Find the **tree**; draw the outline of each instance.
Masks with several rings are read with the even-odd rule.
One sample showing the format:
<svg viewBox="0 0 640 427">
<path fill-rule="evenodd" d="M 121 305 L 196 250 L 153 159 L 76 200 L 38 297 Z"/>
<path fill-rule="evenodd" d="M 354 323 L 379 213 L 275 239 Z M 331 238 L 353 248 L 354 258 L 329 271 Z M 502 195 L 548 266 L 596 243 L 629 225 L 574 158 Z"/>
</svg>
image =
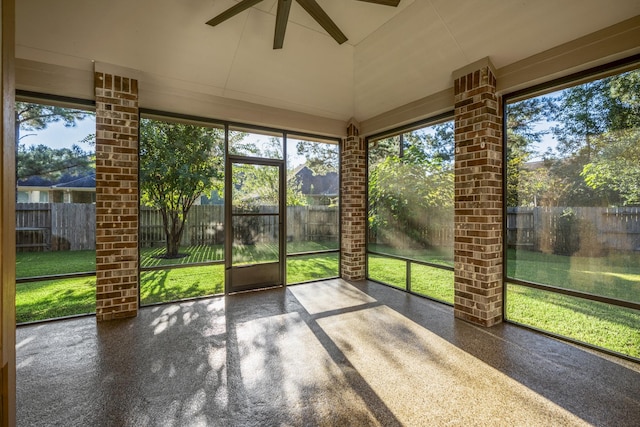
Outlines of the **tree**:
<svg viewBox="0 0 640 427">
<path fill-rule="evenodd" d="M 15 118 L 16 134 L 16 176 L 18 180 L 36 176 L 54 180 L 66 173 L 80 174 L 92 171 L 95 167 L 94 159 L 92 154 L 84 151 L 75 144 L 70 148 L 55 149 L 44 145 L 26 147 L 20 143 L 22 139 L 33 134 L 20 134 L 24 132 L 35 132 L 45 130 L 50 124 L 62 121 L 66 127 L 75 127 L 77 122 L 91 116 L 92 113 L 80 110 L 56 106 L 24 102 L 16 102 Z M 88 135 L 82 142 L 88 142 L 93 140 L 93 135 Z"/>
<path fill-rule="evenodd" d="M 403 149 L 402 156 L 408 163 L 419 163 L 425 161 L 434 161 L 444 163 L 453 163 L 454 159 L 454 123 L 451 121 L 431 126 L 428 131 L 421 129 L 406 133 L 402 135 Z"/>
<path fill-rule="evenodd" d="M 533 170 L 530 163 L 536 154 L 536 146 L 548 131 L 535 125 L 541 121 L 546 120 L 554 106 L 553 99 L 546 97 L 522 100 L 508 105 L 506 111 L 507 124 L 506 128 L 507 138 L 506 166 L 507 182 L 506 202 L 508 206 L 537 205 L 541 199 L 547 196 L 543 193 L 549 188 L 543 185 L 541 175 L 548 175 L 538 168 Z"/>
<path fill-rule="evenodd" d="M 615 192 L 625 205 L 636 205 L 640 203 L 640 69 L 610 77 L 608 97 L 615 100 L 616 110 L 609 113 L 609 125 L 603 133 L 594 137 L 594 154 L 590 162 L 586 163 L 581 172 L 586 184 L 593 190 Z"/>
<path fill-rule="evenodd" d="M 635 129 L 606 133 L 600 137 L 605 143 L 599 144 L 602 148 L 590 163 L 586 164 L 583 168 L 581 174 L 588 186 L 594 190 L 607 190 L 616 192 L 624 205 L 640 205 L 640 129 Z"/>
<path fill-rule="evenodd" d="M 233 199 L 234 207 L 247 211 L 255 211 L 262 206 L 279 206 L 279 183 L 278 168 L 274 166 L 266 166 L 247 164 L 243 164 L 234 166 L 233 185 Z M 308 202 L 301 191 L 301 184 L 295 179 L 289 179 L 286 184 L 286 206 L 305 206 Z"/>
<path fill-rule="evenodd" d="M 631 202 L 635 197 L 629 191 L 632 187 L 622 183 L 624 177 L 631 177 L 635 175 L 633 157 L 631 162 L 615 160 L 617 156 L 632 153 L 621 146 L 628 145 L 630 141 L 625 142 L 629 131 L 640 126 L 640 107 L 638 103 L 640 87 L 640 70 L 634 70 L 565 89 L 555 101 L 556 107 L 548 120 L 558 123 L 551 129 L 557 141 L 557 154 L 548 157 L 552 162 L 551 173 L 566 183 L 565 192 L 561 198 L 561 203 L 568 206 L 605 206 Z M 620 192 L 626 188 L 626 195 Z M 618 141 L 618 136 L 624 140 Z"/>
<path fill-rule="evenodd" d="M 160 210 L 166 239 L 166 258 L 174 258 L 179 256 L 180 243 L 184 230 L 187 214 L 195 202 L 203 193 L 216 190 L 222 193 L 224 132 L 219 129 L 180 123 L 171 123 L 146 119 L 140 121 L 140 179 L 141 203 Z"/>
<path fill-rule="evenodd" d="M 383 241 L 390 242 L 400 234 L 409 238 L 409 242 L 398 242 L 393 245 L 408 245 L 424 247 L 430 245 L 427 226 L 433 226 L 442 213 L 453 209 L 454 187 L 453 154 L 453 123 L 445 123 L 431 127 L 427 130 L 420 130 L 403 134 L 401 138 L 397 136 L 376 141 L 369 151 L 369 214 L 368 219 L 370 228 Z M 401 139 L 403 144 L 401 153 L 400 146 Z"/>
<path fill-rule="evenodd" d="M 297 154 L 304 157 L 306 161 L 305 164 L 314 174 L 321 175 L 325 175 L 330 172 L 338 172 L 339 162 L 339 151 L 337 145 L 300 140 L 296 144 Z"/>
<path fill-rule="evenodd" d="M 20 180 L 32 177 L 37 176 L 54 181 L 64 174 L 79 175 L 90 173 L 95 171 L 95 158 L 92 153 L 84 151 L 75 144 L 70 148 L 64 148 L 56 149 L 40 144 L 42 145 L 26 147 L 22 145 L 18 146 L 17 159 L 17 178 Z"/>
</svg>

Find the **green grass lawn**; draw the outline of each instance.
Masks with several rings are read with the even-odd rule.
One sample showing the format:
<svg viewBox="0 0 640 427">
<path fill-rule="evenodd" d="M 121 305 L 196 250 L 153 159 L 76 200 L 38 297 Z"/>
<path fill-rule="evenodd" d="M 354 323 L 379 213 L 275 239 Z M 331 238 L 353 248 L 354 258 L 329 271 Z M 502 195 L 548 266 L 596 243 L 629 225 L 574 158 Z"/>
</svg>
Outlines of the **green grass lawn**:
<svg viewBox="0 0 640 427">
<path fill-rule="evenodd" d="M 96 308 L 95 297 L 95 277 L 85 277 L 81 278 L 62 279 L 16 284 L 16 322 L 20 323 L 95 312 Z"/>
<path fill-rule="evenodd" d="M 640 358 L 640 311 L 529 288 L 508 284 L 506 298 L 506 318 L 510 320 L 634 357 Z M 609 286 L 610 296 L 633 300 L 640 285 L 640 264 L 618 257 L 612 260 L 612 266 L 608 266 L 603 259 L 574 259 L 557 255 L 548 255 L 529 252 L 529 260 L 520 252 L 518 271 L 529 280 L 582 290 L 589 284 L 587 278 L 602 275 L 619 287 L 614 293 Z M 453 272 L 412 263 L 411 270 L 411 289 L 415 292 L 453 304 Z M 406 265 L 404 261 L 369 254 L 369 277 L 403 289 L 405 289 Z M 573 279 L 578 281 L 571 283 L 565 281 Z"/>
<path fill-rule="evenodd" d="M 452 271 L 416 264 L 412 264 L 411 269 L 411 290 L 416 293 L 445 302 L 450 304 L 454 304 L 454 290 L 453 286 L 454 278 L 454 272 Z"/>
<path fill-rule="evenodd" d="M 90 250 L 77 251 L 27 252 L 17 252 L 16 257 L 16 277 L 20 278 L 95 271 L 95 250 Z M 184 257 L 175 259 L 167 259 L 159 258 L 165 251 L 164 247 L 154 248 L 141 248 L 140 253 L 140 264 L 141 268 L 150 267 L 180 265 L 203 262 L 224 260 L 224 249 L 222 245 L 199 245 L 186 247 L 180 250 L 180 254 L 188 254 Z M 287 253 L 295 253 L 338 249 L 337 242 L 288 242 L 287 247 Z M 241 248 L 248 258 L 255 260 L 263 260 L 275 250 L 270 246 L 265 245 L 259 248 L 253 247 L 247 247 Z"/>
<path fill-rule="evenodd" d="M 339 250 L 339 245 L 337 241 L 324 241 L 320 242 L 308 241 L 293 241 L 291 242 L 287 242 L 286 246 L 287 248 L 287 254 L 318 251 L 329 250 Z"/>
<path fill-rule="evenodd" d="M 173 265 L 183 265 L 200 262 L 223 260 L 223 246 L 194 246 L 183 248 L 180 252 L 189 255 L 178 259 L 164 259 L 156 257 L 164 252 L 164 248 L 145 248 L 140 251 L 141 267 L 167 266 L 163 270 L 141 271 L 140 276 L 141 305 L 173 301 L 180 299 L 220 294 L 224 292 L 224 264 L 175 268 L 169 268 Z M 95 312 L 95 277 L 83 277 L 51 280 L 17 284 L 16 293 L 17 322 L 20 323 Z M 95 271 L 95 251 L 67 251 L 65 252 L 34 252 L 17 254 L 17 277 L 33 277 L 58 274 Z M 337 276 L 338 272 L 338 253 L 313 255 L 287 259 L 288 272 L 287 277 L 288 283 L 292 283 Z M 337 247 L 335 243 L 326 244 L 311 242 L 296 242 L 288 244 L 288 248 L 297 252 L 331 249 Z M 253 254 L 254 259 L 259 259 L 261 254 Z"/>
<path fill-rule="evenodd" d="M 20 252 L 16 253 L 16 278 L 44 276 L 80 272 L 91 272 L 96 270 L 95 263 L 95 250 L 84 250 L 82 251 L 62 251 L 40 252 Z"/>
<path fill-rule="evenodd" d="M 510 320 L 636 357 L 640 357 L 640 312 L 576 298 L 514 285 L 507 285 L 506 316 Z M 581 290 L 592 289 L 604 295 L 637 301 L 640 290 L 640 261 L 635 254 L 607 258 L 583 259 L 521 251 L 517 253 L 510 252 L 509 274 L 522 279 Z M 25 322 L 95 312 L 95 277 L 83 277 L 17 284 L 16 300 L 17 322 Z M 224 265 L 215 265 L 167 269 L 141 272 L 141 304 L 147 304 L 215 294 L 224 292 Z M 95 251 L 17 253 L 17 277 L 24 277 L 90 271 L 94 270 Z M 411 288 L 414 292 L 447 302 L 453 303 L 453 272 L 412 263 L 411 268 Z M 338 272 L 338 253 L 287 258 L 287 283 L 294 283 L 336 276 Z M 155 259 L 164 249 L 141 249 L 141 266 L 166 266 L 221 259 L 223 251 L 221 246 L 196 246 L 183 249 L 189 256 L 175 260 Z M 406 262 L 374 255 L 368 255 L 369 277 L 403 289 L 406 281 Z M 306 242 L 295 242 L 288 245 L 290 251 L 300 252 L 333 248 L 329 245 Z M 445 263 L 440 254 L 424 252 L 415 256 L 427 261 Z"/>
<path fill-rule="evenodd" d="M 145 271 L 140 272 L 140 296 L 142 305 L 173 301 L 181 299 L 219 294 L 224 292 L 224 264 L 217 265 L 189 267 L 161 270 Z"/>
<path fill-rule="evenodd" d="M 411 263 L 411 291 L 416 293 L 448 303 L 453 304 L 454 294 L 453 281 L 454 283 L 454 275 L 452 271 Z M 380 281 L 401 289 L 406 290 L 406 261 L 389 258 L 370 254 L 368 257 L 368 277 L 374 280 Z"/>
<path fill-rule="evenodd" d="M 434 247 L 426 249 L 422 248 L 418 249 L 404 248 L 395 248 L 387 245 L 379 244 L 368 244 L 368 251 L 398 256 L 446 266 L 453 267 L 453 248 L 443 248 Z"/>
<path fill-rule="evenodd" d="M 406 262 L 402 260 L 398 260 L 375 255 L 368 255 L 368 277 L 375 280 L 388 284 L 401 289 L 406 290 Z"/>
<path fill-rule="evenodd" d="M 640 302 L 640 253 L 613 254 L 602 257 L 572 257 L 521 250 L 508 250 L 507 273 L 509 277 L 569 289 L 635 302 Z"/>
<path fill-rule="evenodd" d="M 339 253 L 328 253 L 326 254 L 310 255 L 287 258 L 287 284 L 293 284 L 307 281 L 333 277 L 337 277 L 339 273 Z"/>
<path fill-rule="evenodd" d="M 640 359 L 640 311 L 613 306 L 606 304 L 515 285 L 507 284 L 506 315 L 507 319 L 542 330 L 608 349 Z"/>
<path fill-rule="evenodd" d="M 224 249 L 223 245 L 195 245 L 193 246 L 181 247 L 179 252 L 182 256 L 178 258 L 168 259 L 160 257 L 167 252 L 164 247 L 144 248 L 140 249 L 140 268 L 179 265 L 216 261 L 220 261 L 224 260 Z"/>
</svg>

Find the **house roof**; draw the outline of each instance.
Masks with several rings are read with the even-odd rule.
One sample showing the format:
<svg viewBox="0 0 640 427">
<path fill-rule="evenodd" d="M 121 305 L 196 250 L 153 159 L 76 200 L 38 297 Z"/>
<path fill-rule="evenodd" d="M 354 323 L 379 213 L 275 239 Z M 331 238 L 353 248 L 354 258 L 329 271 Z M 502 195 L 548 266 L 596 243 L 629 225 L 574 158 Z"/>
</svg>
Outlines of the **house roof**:
<svg viewBox="0 0 640 427">
<path fill-rule="evenodd" d="M 339 194 L 339 180 L 337 172 L 329 172 L 325 174 L 314 174 L 313 171 L 306 166 L 303 166 L 296 169 L 293 176 L 300 184 L 300 190 L 302 194 L 309 195 L 335 196 Z"/>
<path fill-rule="evenodd" d="M 73 188 L 96 188 L 96 182 L 95 173 L 93 173 L 88 175 L 74 178 L 68 181 L 60 182 L 56 184 L 52 185 L 52 187 L 57 188 L 66 188 L 64 189 Z"/>
<path fill-rule="evenodd" d="M 65 174 L 55 180 L 45 178 L 38 176 L 34 176 L 24 179 L 18 181 L 18 186 L 23 188 L 26 187 L 50 187 L 53 189 L 71 189 L 80 188 L 87 189 L 96 187 L 95 173 L 91 173 L 89 174 L 80 176 L 76 175 Z"/>
</svg>

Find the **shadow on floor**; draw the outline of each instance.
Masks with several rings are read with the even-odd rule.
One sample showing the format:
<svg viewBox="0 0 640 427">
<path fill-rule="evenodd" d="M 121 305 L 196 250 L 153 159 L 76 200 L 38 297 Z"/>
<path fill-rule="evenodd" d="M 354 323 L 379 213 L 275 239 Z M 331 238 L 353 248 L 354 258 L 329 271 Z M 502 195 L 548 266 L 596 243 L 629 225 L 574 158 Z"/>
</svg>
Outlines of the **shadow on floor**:
<svg viewBox="0 0 640 427">
<path fill-rule="evenodd" d="M 200 425 L 259 426 L 282 425 L 501 425 L 636 425 L 640 415 L 640 367 L 631 363 L 617 363 L 575 347 L 511 325 L 483 329 L 454 319 L 451 308 L 371 282 L 351 284 L 338 279 L 277 289 L 143 308 L 137 318 L 96 324 L 94 317 L 19 327 L 17 334 L 18 425 L 173 426 Z"/>
</svg>

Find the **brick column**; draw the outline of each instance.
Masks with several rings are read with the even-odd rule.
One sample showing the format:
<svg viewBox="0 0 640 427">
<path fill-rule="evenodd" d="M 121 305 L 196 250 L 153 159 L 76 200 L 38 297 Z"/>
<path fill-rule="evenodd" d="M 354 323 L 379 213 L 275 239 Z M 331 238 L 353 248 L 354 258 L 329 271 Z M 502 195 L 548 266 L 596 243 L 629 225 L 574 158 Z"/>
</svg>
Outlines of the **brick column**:
<svg viewBox="0 0 640 427">
<path fill-rule="evenodd" d="M 138 308 L 138 148 L 138 93 L 137 80 L 95 71 L 96 119 L 96 268 L 97 273 L 96 288 L 96 315 L 97 321 L 136 316 Z"/>
<path fill-rule="evenodd" d="M 359 137 L 359 126 L 353 119 L 349 124 L 347 130 L 347 137 L 342 141 L 341 154 L 341 204 L 340 208 L 341 214 L 341 274 L 343 279 L 355 281 L 365 279 L 366 275 L 366 201 L 367 197 L 366 190 L 366 155 L 363 138 Z"/>
<path fill-rule="evenodd" d="M 455 290 L 454 313 L 456 317 L 484 326 L 491 326 L 502 321 L 502 294 L 503 288 L 502 267 L 502 125 L 499 100 L 496 94 L 496 80 L 494 70 L 488 58 L 454 73 L 455 109 L 455 235 L 454 246 Z"/>
</svg>

